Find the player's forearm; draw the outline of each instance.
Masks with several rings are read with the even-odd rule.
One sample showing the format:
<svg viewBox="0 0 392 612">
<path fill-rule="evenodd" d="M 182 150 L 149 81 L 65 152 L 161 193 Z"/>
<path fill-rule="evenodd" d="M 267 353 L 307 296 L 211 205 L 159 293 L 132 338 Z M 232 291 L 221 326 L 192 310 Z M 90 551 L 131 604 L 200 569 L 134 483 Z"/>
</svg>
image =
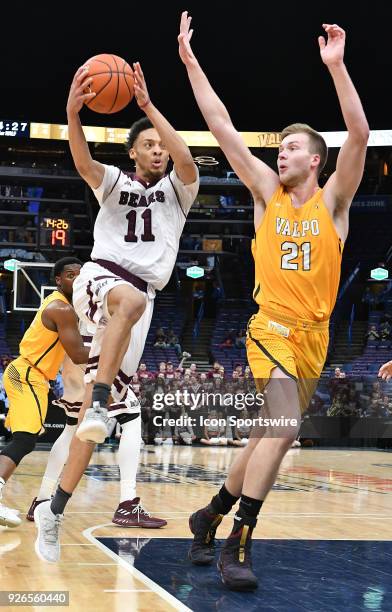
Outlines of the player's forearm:
<svg viewBox="0 0 392 612">
<path fill-rule="evenodd" d="M 79 364 L 87 364 L 89 356 L 89 351 L 91 350 L 83 345 L 82 345 L 75 349 L 69 350 L 68 354 L 74 364 L 78 365 Z"/>
<path fill-rule="evenodd" d="M 196 60 L 186 66 L 188 75 L 197 104 L 210 130 L 213 134 L 218 130 L 220 125 L 227 123 L 232 123 L 230 117 L 226 108 L 211 86 L 205 74 Z"/>
<path fill-rule="evenodd" d="M 68 134 L 70 147 L 75 166 L 79 173 L 83 174 L 93 162 L 85 136 L 83 131 L 78 113 L 71 112 L 67 113 L 68 121 Z"/>
<path fill-rule="evenodd" d="M 345 124 L 350 136 L 367 141 L 369 133 L 369 126 L 359 96 L 343 62 L 339 64 L 328 67 L 333 80 L 339 101 Z"/>
<path fill-rule="evenodd" d="M 194 168 L 194 162 L 190 150 L 184 141 L 172 126 L 162 114 L 154 105 L 151 101 L 143 109 L 145 113 L 152 123 L 158 132 L 161 139 L 168 151 L 176 167 L 180 167 L 188 164 Z"/>
</svg>

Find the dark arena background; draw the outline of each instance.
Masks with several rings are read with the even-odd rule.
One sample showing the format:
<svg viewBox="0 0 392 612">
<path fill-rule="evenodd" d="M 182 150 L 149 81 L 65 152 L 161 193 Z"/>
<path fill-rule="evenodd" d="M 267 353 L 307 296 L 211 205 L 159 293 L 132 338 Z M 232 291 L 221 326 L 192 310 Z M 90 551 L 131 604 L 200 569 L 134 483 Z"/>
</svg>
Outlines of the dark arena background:
<svg viewBox="0 0 392 612">
<path fill-rule="evenodd" d="M 200 191 L 186 221 L 170 283 L 156 296 L 154 313 L 142 360 L 131 384 L 142 405 L 142 445 L 137 491 L 150 513 L 168 520 L 163 530 L 127 529 L 110 523 L 120 482 L 117 458 L 119 427 L 98 448 L 66 511 L 61 562 L 48 566 L 34 554 L 35 528 L 24 516 L 38 490 L 50 448 L 64 427 L 65 412 L 51 403 L 63 393 L 61 372 L 51 386 L 45 432 L 34 452 L 25 458 L 5 489 L 2 503 L 19 510 L 24 522 L 13 530 L 0 526 L 0 606 L 16 605 L 6 593 L 66 591 L 70 610 L 166 611 L 181 610 L 230 612 L 242 609 L 267 612 L 390 611 L 392 606 L 392 457 L 392 383 L 378 379 L 379 366 L 392 359 L 392 149 L 390 7 L 388 2 L 327 3 L 324 7 L 306 2 L 272 4 L 244 2 L 239 4 L 197 2 L 137 6 L 117 1 L 103 7 L 89 2 L 44 8 L 21 2 L 2 9 L 0 127 L 0 449 L 11 438 L 5 422 L 9 403 L 2 383 L 4 367 L 19 353 L 19 343 L 41 302 L 53 286 L 50 264 L 69 254 L 88 262 L 93 242 L 93 226 L 99 208 L 93 193 L 75 171 L 69 147 L 65 107 L 72 76 L 88 57 L 110 52 L 142 64 L 152 100 L 186 140 L 200 173 Z M 254 233 L 252 196 L 233 170 L 203 121 L 177 51 L 177 36 L 181 9 L 191 12 L 195 29 L 192 44 L 198 59 L 252 153 L 275 169 L 281 131 L 288 123 L 307 122 L 326 137 L 329 159 L 320 179 L 323 186 L 334 169 L 345 128 L 331 78 L 320 59 L 317 41 L 323 22 L 341 24 L 347 35 L 345 62 L 362 101 L 371 131 L 363 179 L 351 206 L 349 235 L 345 245 L 338 298 L 330 323 L 328 357 L 317 388 L 302 421 L 299 438 L 282 463 L 276 482 L 262 509 L 253 542 L 253 566 L 261 586 L 253 593 L 232 593 L 221 582 L 215 565 L 197 568 L 186 558 L 191 536 L 187 517 L 213 496 L 250 433 L 245 421 L 257 412 L 255 407 L 198 406 L 193 428 L 159 423 L 155 416 L 178 419 L 185 411 L 178 402 L 160 409 L 156 400 L 165 394 L 213 392 L 244 395 L 255 390 L 245 351 L 247 321 L 256 311 L 251 243 Z M 132 169 L 124 144 L 130 124 L 143 115 L 134 100 L 124 111 L 103 116 L 84 108 L 80 114 L 93 159 L 128 170 Z M 216 536 L 222 539 L 232 523 L 230 513 Z M 204 428 L 198 416 L 213 422 Z M 40 610 L 40 603 L 23 603 Z"/>
</svg>

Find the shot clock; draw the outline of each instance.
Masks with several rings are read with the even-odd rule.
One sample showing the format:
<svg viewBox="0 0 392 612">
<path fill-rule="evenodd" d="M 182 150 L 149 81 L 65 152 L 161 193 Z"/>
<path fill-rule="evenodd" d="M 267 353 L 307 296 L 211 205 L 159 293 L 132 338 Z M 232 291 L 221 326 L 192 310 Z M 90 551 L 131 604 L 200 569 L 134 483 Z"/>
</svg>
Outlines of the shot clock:
<svg viewBox="0 0 392 612">
<path fill-rule="evenodd" d="M 40 246 L 42 247 L 46 246 L 55 249 L 66 249 L 72 247 L 72 220 L 70 217 L 60 216 L 52 216 L 46 215 L 40 217 L 40 229 L 39 236 Z"/>
</svg>

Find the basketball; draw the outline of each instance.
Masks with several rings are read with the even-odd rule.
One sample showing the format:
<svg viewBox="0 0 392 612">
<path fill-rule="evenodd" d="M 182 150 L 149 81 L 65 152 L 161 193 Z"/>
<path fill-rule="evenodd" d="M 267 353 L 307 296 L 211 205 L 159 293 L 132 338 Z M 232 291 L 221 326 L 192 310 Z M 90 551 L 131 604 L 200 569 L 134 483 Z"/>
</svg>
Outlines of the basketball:
<svg viewBox="0 0 392 612">
<path fill-rule="evenodd" d="M 86 61 L 85 64 L 89 66 L 89 71 L 88 75 L 94 79 L 89 86 L 89 91 L 97 93 L 95 97 L 86 102 L 86 106 L 95 112 L 106 114 L 116 113 L 126 107 L 132 99 L 134 94 L 133 77 L 133 71 L 129 64 L 122 58 L 113 54 L 99 54 Z"/>
</svg>

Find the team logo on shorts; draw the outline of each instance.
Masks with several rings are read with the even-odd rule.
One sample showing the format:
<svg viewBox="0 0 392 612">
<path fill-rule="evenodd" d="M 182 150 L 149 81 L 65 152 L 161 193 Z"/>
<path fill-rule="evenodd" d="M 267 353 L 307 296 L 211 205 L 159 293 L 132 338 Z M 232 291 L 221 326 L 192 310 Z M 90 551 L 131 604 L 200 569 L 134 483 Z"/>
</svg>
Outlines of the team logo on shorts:
<svg viewBox="0 0 392 612">
<path fill-rule="evenodd" d="M 270 320 L 268 323 L 268 330 L 273 331 L 284 337 L 288 338 L 290 333 L 290 329 L 274 321 Z"/>
</svg>

